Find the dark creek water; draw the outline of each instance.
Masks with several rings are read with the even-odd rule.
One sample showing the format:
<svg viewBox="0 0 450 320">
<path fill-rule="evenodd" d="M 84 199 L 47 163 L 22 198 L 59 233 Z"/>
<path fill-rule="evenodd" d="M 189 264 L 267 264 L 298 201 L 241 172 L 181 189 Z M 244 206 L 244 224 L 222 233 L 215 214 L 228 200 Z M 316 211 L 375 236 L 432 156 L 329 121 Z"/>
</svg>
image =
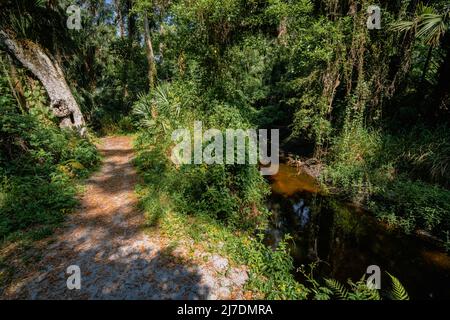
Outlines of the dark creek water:
<svg viewBox="0 0 450 320">
<path fill-rule="evenodd" d="M 390 229 L 362 210 L 349 204 L 340 202 L 333 198 L 320 195 L 319 188 L 314 179 L 305 174 L 298 174 L 296 169 L 281 163 L 279 173 L 271 177 L 272 194 L 268 205 L 273 214 L 266 241 L 274 247 L 287 232 L 294 238 L 289 244 L 296 267 L 320 260 L 314 275 L 334 278 L 344 283 L 350 278 L 355 281 L 365 275 L 368 265 L 378 265 L 382 272 L 381 288 L 389 288 L 391 284 L 385 270 L 396 276 L 402 283 L 412 299 L 450 299 L 450 256 L 444 251 L 433 244 L 414 235 L 405 235 Z M 295 274 L 301 279 L 300 273 Z"/>
</svg>

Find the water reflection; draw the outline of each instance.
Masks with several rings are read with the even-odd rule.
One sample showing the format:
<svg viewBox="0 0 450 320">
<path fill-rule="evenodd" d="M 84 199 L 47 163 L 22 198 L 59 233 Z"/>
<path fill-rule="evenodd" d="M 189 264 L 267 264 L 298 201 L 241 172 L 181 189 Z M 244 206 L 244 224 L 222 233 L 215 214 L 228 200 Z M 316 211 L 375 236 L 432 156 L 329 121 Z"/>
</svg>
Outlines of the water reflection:
<svg viewBox="0 0 450 320">
<path fill-rule="evenodd" d="M 368 266 L 374 264 L 380 266 L 381 270 L 391 272 L 400 279 L 412 298 L 420 299 L 439 298 L 450 298 L 450 257 L 444 251 L 425 241 L 413 236 L 408 236 L 391 230 L 363 211 L 353 206 L 319 194 L 319 188 L 312 178 L 305 179 L 305 174 L 296 175 L 296 169 L 281 164 L 279 174 L 272 177 L 272 194 L 268 206 L 273 213 L 271 226 L 267 233 L 266 241 L 274 248 L 287 232 L 294 238 L 290 246 L 296 266 L 316 261 L 322 261 L 317 270 L 321 276 L 332 277 L 344 282 L 349 278 L 357 280 L 365 273 Z M 390 284 L 385 274 L 381 283 Z"/>
<path fill-rule="evenodd" d="M 309 222 L 310 216 L 310 208 L 306 206 L 305 205 L 304 199 L 300 199 L 300 201 L 299 202 L 294 204 L 293 206 L 293 210 L 299 219 L 300 224 L 302 228 Z"/>
</svg>

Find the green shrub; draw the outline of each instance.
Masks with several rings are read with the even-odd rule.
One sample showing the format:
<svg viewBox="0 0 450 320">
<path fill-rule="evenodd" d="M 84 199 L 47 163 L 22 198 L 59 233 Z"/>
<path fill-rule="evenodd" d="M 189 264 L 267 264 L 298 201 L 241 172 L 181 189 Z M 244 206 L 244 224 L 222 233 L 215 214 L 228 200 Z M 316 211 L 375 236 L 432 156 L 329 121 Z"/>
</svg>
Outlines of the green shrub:
<svg viewBox="0 0 450 320">
<path fill-rule="evenodd" d="M 395 165 L 401 173 L 406 173 L 413 178 L 418 178 L 426 182 L 433 183 L 438 183 L 448 188 L 450 180 L 450 131 L 447 126 L 440 125 L 432 130 L 423 126 L 417 126 L 401 132 L 395 135 L 385 135 L 384 140 L 383 149 L 386 150 L 385 157 L 390 157 L 389 161 L 395 162 Z"/>
<path fill-rule="evenodd" d="M 264 229 L 267 223 L 268 212 L 264 205 L 265 198 L 269 191 L 268 184 L 260 174 L 257 165 L 223 165 L 219 164 L 183 165 L 175 166 L 169 158 L 171 145 L 170 132 L 180 127 L 192 130 L 194 119 L 203 121 L 203 128 L 215 128 L 223 130 L 227 128 L 250 128 L 252 112 L 243 108 L 239 108 L 222 101 L 204 99 L 201 103 L 194 82 L 180 83 L 176 82 L 162 85 L 150 95 L 142 96 L 134 107 L 134 114 L 140 123 L 141 131 L 135 142 L 136 153 L 135 164 L 144 179 L 144 185 L 138 189 L 141 196 L 141 204 L 145 210 L 149 227 L 159 227 L 171 236 L 179 236 L 185 234 L 195 241 L 207 246 L 222 243 L 221 249 L 237 263 L 247 265 L 250 270 L 249 289 L 268 299 L 303 299 L 308 292 L 293 276 L 293 261 L 284 240 L 275 251 L 263 244 L 261 237 L 255 238 L 254 234 L 256 229 Z"/>
<path fill-rule="evenodd" d="M 162 83 L 152 94 L 143 96 L 135 104 L 133 113 L 137 118 L 142 129 L 142 133 L 137 140 L 137 148 L 141 151 L 136 159 L 138 166 L 145 177 L 156 171 L 158 175 L 163 175 L 171 192 L 178 211 L 187 214 L 206 214 L 227 224 L 247 228 L 252 225 L 259 225 L 265 221 L 266 211 L 263 205 L 263 200 L 268 191 L 268 185 L 261 176 L 256 165 L 222 165 L 218 164 L 210 165 L 182 165 L 176 168 L 168 158 L 172 144 L 170 139 L 172 130 L 182 127 L 193 130 L 194 119 L 203 121 L 204 130 L 211 128 L 223 129 L 230 128 L 250 128 L 250 122 L 245 114 L 241 113 L 238 108 L 214 101 L 210 101 L 209 109 L 203 113 L 193 102 L 200 100 L 194 83 Z M 149 153 L 149 148 L 153 148 Z"/>
<path fill-rule="evenodd" d="M 358 202 L 363 202 L 373 193 L 373 183 L 372 179 L 375 174 L 382 174 L 382 168 L 376 168 L 377 172 L 374 169 L 374 163 L 380 151 L 380 135 L 376 132 L 371 132 L 358 126 L 358 127 L 349 130 L 345 130 L 341 135 L 335 138 L 331 150 L 330 165 L 326 167 L 321 178 L 327 183 L 335 187 L 343 194 Z"/>
<path fill-rule="evenodd" d="M 389 134 L 382 135 L 363 129 L 357 129 L 336 138 L 332 148 L 330 165 L 324 170 L 322 177 L 323 181 L 334 187 L 337 192 L 369 208 L 377 216 L 392 225 L 400 227 L 407 232 L 411 232 L 417 229 L 423 229 L 445 241 L 450 230 L 450 192 L 446 187 L 448 180 L 448 162 L 450 149 L 448 145 L 448 130 L 444 128 L 439 128 L 433 133 L 421 127 L 416 127 L 407 132 L 400 132 L 395 135 Z"/>
<path fill-rule="evenodd" d="M 65 214 L 71 210 L 76 204 L 76 191 L 74 180 L 85 176 L 94 169 L 99 162 L 99 156 L 95 147 L 90 141 L 80 138 L 73 132 L 60 129 L 56 124 L 56 120 L 49 109 L 43 105 L 46 99 L 39 99 L 38 95 L 32 94 L 28 95 L 28 99 L 33 98 L 41 103 L 30 104 L 31 110 L 21 110 L 9 92 L 9 87 L 5 85 L 5 79 L 3 75 L 0 79 L 0 107 L 2 111 L 0 115 L 0 240 L 28 230 L 35 236 L 48 234 L 48 230 L 63 220 Z"/>
<path fill-rule="evenodd" d="M 379 217 L 393 224 L 402 227 L 405 231 L 410 232 L 418 228 L 423 229 L 445 240 L 445 231 L 450 230 L 450 192 L 440 187 L 423 182 L 400 179 L 388 184 L 377 192 L 370 203 L 370 207 L 375 213 Z"/>
</svg>

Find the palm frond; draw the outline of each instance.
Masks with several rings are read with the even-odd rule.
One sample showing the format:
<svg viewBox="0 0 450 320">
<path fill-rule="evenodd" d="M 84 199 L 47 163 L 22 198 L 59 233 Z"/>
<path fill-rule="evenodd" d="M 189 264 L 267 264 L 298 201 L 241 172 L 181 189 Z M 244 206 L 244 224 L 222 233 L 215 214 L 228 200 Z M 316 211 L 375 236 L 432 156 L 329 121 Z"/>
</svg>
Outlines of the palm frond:
<svg viewBox="0 0 450 320">
<path fill-rule="evenodd" d="M 435 8 L 432 7 L 424 4 L 422 1 L 421 3 L 419 3 L 416 10 L 416 14 L 419 16 L 421 16 L 427 14 L 435 14 L 436 12 Z"/>
<path fill-rule="evenodd" d="M 448 20 L 449 12 L 438 12 L 435 8 L 421 4 L 420 4 L 416 11 L 416 16 L 410 21 L 401 21 L 395 22 L 390 25 L 390 29 L 393 31 L 402 33 L 407 32 L 416 32 L 416 38 L 422 38 L 428 45 L 432 45 L 434 46 L 439 44 L 441 38 L 449 27 Z"/>
<path fill-rule="evenodd" d="M 166 84 L 162 84 L 164 85 L 159 85 L 155 88 L 154 97 L 157 104 L 162 106 L 166 106 L 170 105 L 170 103 L 168 97 L 168 89 Z"/>
<path fill-rule="evenodd" d="M 400 21 L 390 24 L 390 30 L 401 33 L 408 32 L 412 30 L 416 27 L 416 22 L 414 21 Z"/>
<path fill-rule="evenodd" d="M 151 107 L 152 103 L 151 99 L 148 95 L 140 93 L 139 95 L 138 93 L 138 99 L 134 105 L 133 108 L 132 113 L 140 118 L 141 118 L 141 123 L 145 126 L 151 126 L 152 124 L 151 119 L 152 121 L 151 112 Z"/>
<path fill-rule="evenodd" d="M 440 38 L 445 32 L 446 28 L 445 24 L 443 20 L 443 16 L 438 14 L 425 14 L 421 16 L 420 21 L 418 25 L 418 29 L 417 36 L 424 39 L 428 44 L 438 45 Z"/>
</svg>

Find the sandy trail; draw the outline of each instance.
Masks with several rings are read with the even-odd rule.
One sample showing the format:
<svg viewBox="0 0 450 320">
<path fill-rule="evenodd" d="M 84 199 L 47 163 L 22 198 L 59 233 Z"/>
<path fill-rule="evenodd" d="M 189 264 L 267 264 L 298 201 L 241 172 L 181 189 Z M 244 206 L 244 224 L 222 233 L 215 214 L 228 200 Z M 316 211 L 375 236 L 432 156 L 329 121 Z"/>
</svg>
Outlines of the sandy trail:
<svg viewBox="0 0 450 320">
<path fill-rule="evenodd" d="M 100 170 L 86 182 L 86 190 L 80 200 L 81 204 L 80 208 L 68 218 L 66 223 L 54 236 L 55 241 L 45 248 L 42 258 L 29 271 L 20 273 L 4 293 L 4 298 L 47 299 L 234 299 L 244 297 L 242 288 L 247 279 L 247 274 L 243 268 L 233 268 L 229 266 L 228 260 L 220 256 L 197 252 L 196 255 L 202 258 L 200 263 L 187 259 L 183 245 L 174 250 L 169 249 L 169 241 L 156 233 L 150 234 L 143 231 L 144 216 L 137 208 L 138 201 L 134 191 L 138 178 L 132 164 L 133 154 L 132 137 L 117 136 L 102 138 L 98 148 L 105 159 Z M 66 268 L 72 265 L 80 266 L 81 274 L 81 289 L 68 290 Z"/>
</svg>

